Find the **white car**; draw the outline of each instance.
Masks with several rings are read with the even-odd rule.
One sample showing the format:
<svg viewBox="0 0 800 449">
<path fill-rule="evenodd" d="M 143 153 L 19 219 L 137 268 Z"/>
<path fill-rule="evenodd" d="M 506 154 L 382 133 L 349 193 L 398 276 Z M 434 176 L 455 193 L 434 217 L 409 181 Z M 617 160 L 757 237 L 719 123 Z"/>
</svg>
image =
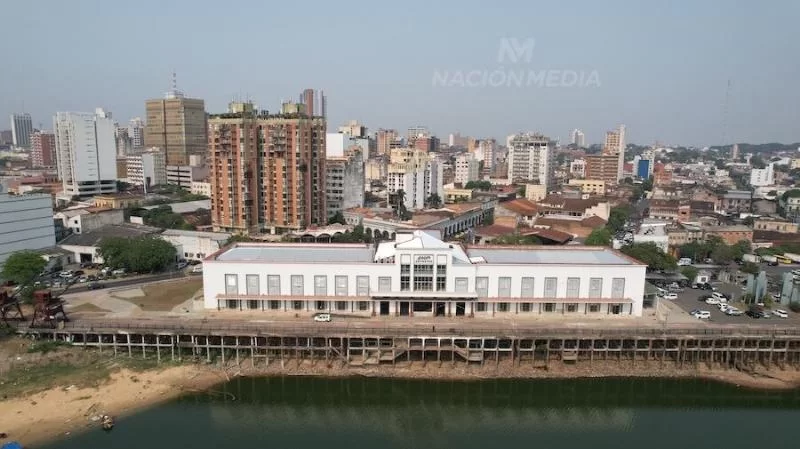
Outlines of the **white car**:
<svg viewBox="0 0 800 449">
<path fill-rule="evenodd" d="M 780 318 L 788 318 L 788 314 L 786 311 L 779 309 L 772 311 L 772 314 Z"/>
<path fill-rule="evenodd" d="M 718 305 L 719 309 L 722 313 L 726 313 L 728 309 L 732 308 L 730 307 L 725 303 L 719 303 Z"/>
<path fill-rule="evenodd" d="M 201 265 L 196 265 L 192 268 L 191 272 L 194 273 L 202 273 L 203 271 L 203 266 Z"/>
<path fill-rule="evenodd" d="M 330 322 L 331 320 L 331 315 L 327 313 L 321 313 L 314 315 L 313 320 L 316 322 Z"/>
<path fill-rule="evenodd" d="M 678 299 L 678 295 L 675 293 L 667 293 L 664 295 L 664 299 L 671 300 L 676 300 Z"/>
<path fill-rule="evenodd" d="M 709 311 L 703 311 L 697 310 L 699 311 L 696 311 L 691 315 L 698 319 L 710 319 L 711 315 Z"/>
<path fill-rule="evenodd" d="M 718 305 L 721 303 L 719 299 L 715 297 L 710 297 L 705 300 L 706 305 L 707 304 L 712 305 Z"/>
</svg>

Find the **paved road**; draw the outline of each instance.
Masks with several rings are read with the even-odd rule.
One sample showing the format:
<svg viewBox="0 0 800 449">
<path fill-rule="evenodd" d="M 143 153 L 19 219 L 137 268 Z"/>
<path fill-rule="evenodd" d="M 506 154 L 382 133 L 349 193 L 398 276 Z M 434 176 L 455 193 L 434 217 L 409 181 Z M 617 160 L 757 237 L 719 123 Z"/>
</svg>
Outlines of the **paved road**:
<svg viewBox="0 0 800 449">
<path fill-rule="evenodd" d="M 146 276 L 140 276 L 111 280 L 108 281 L 102 280 L 98 282 L 104 284 L 106 289 L 110 289 L 115 288 L 132 285 L 143 284 L 170 279 L 177 279 L 185 277 L 187 273 L 180 271 L 166 273 Z M 90 282 L 85 283 L 77 283 L 71 286 L 66 292 L 68 294 L 83 292 L 87 291 Z M 59 289 L 54 289 L 54 292 L 59 292 Z"/>
</svg>

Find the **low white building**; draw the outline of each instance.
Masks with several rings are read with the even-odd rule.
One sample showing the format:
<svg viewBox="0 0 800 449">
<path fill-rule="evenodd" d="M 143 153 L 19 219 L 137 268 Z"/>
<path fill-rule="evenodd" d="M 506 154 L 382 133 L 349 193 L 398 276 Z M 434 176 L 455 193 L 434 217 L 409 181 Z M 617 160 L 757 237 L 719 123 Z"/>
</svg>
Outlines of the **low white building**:
<svg viewBox="0 0 800 449">
<path fill-rule="evenodd" d="M 165 240 L 169 241 L 176 249 L 178 257 L 188 260 L 201 260 L 207 256 L 219 251 L 230 238 L 232 234 L 223 233 L 205 232 L 167 229 L 161 233 L 161 237 Z"/>
<path fill-rule="evenodd" d="M 146 186 L 162 185 L 167 183 L 166 160 L 164 152 L 157 148 L 153 148 L 135 155 L 126 156 L 126 166 L 127 178 L 132 184 Z"/>
<path fill-rule="evenodd" d="M 774 165 L 775 164 L 771 163 L 766 165 L 765 169 L 752 169 L 750 173 L 750 185 L 754 187 L 769 186 L 775 185 L 774 169 Z"/>
<path fill-rule="evenodd" d="M 198 195 L 202 195 L 211 198 L 211 186 L 210 182 L 202 181 L 192 181 L 190 188 L 190 193 Z"/>
<path fill-rule="evenodd" d="M 409 233 L 398 233 L 396 239 L 376 246 L 361 244 L 238 243 L 207 258 L 203 262 L 204 305 L 206 309 L 257 310 L 276 314 L 330 312 L 368 316 L 496 316 L 573 315 L 577 317 L 618 315 L 641 316 L 645 286 L 645 265 L 608 248 L 594 247 L 462 247 L 459 243 L 442 241 L 426 231 L 414 231 Z"/>
<path fill-rule="evenodd" d="M 106 225 L 119 225 L 125 223 L 124 213 L 124 209 L 105 209 L 99 210 L 95 208 L 80 208 L 78 209 L 71 209 L 58 212 L 53 215 L 53 218 L 62 222 L 63 227 L 69 229 L 71 233 L 78 234 L 91 231 Z"/>
<path fill-rule="evenodd" d="M 633 236 L 633 243 L 654 243 L 659 249 L 665 253 L 667 253 L 669 248 L 669 237 L 666 229 L 667 223 L 658 221 L 649 222 L 645 221 L 641 225 L 638 233 Z"/>
</svg>

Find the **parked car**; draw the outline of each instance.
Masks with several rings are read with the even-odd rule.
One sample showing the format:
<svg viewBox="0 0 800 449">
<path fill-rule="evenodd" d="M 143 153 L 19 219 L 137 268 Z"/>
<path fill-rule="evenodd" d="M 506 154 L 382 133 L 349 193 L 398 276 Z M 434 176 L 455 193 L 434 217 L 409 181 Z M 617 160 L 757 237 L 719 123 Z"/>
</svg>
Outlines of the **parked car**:
<svg viewBox="0 0 800 449">
<path fill-rule="evenodd" d="M 676 300 L 678 299 L 678 295 L 675 293 L 668 293 L 664 295 L 664 299 L 671 300 Z"/>
<path fill-rule="evenodd" d="M 177 270 L 181 270 L 187 267 L 188 265 L 189 264 L 185 261 L 180 261 L 176 264 L 176 268 Z"/>
<path fill-rule="evenodd" d="M 328 313 L 321 313 L 314 315 L 313 320 L 316 322 L 330 322 L 331 320 L 331 315 Z"/>
<path fill-rule="evenodd" d="M 717 292 L 713 292 L 711 296 L 711 297 L 716 299 L 720 302 L 727 302 L 729 298 L 725 295 L 721 293 Z"/>
<path fill-rule="evenodd" d="M 724 312 L 726 315 L 733 316 L 740 316 L 744 314 L 744 312 L 737 308 L 733 307 L 728 307 L 726 311 Z"/>
<path fill-rule="evenodd" d="M 98 282 L 94 282 L 90 284 L 89 283 L 88 289 L 90 290 L 94 290 L 101 289 L 105 288 L 105 285 L 102 283 Z"/>
<path fill-rule="evenodd" d="M 707 298 L 705 301 L 706 304 L 713 305 L 718 305 L 721 303 L 719 299 L 716 297 L 712 297 L 714 296 Z"/>
<path fill-rule="evenodd" d="M 116 276 L 120 275 L 124 275 L 126 272 L 126 270 L 124 269 L 116 269 L 111 272 L 111 274 Z"/>
<path fill-rule="evenodd" d="M 755 319 L 768 318 L 770 315 L 766 313 L 762 306 L 756 305 L 752 305 L 745 314 L 750 317 Z"/>
<path fill-rule="evenodd" d="M 692 316 L 693 316 L 698 319 L 710 319 L 711 315 L 709 311 L 697 310 L 692 312 Z"/>
<path fill-rule="evenodd" d="M 777 317 L 782 318 L 788 318 L 788 313 L 785 311 L 781 309 L 776 309 L 778 310 L 773 310 L 772 313 L 773 314 Z"/>
<path fill-rule="evenodd" d="M 203 271 L 203 266 L 201 265 L 195 265 L 191 270 L 192 273 L 202 273 Z"/>
</svg>

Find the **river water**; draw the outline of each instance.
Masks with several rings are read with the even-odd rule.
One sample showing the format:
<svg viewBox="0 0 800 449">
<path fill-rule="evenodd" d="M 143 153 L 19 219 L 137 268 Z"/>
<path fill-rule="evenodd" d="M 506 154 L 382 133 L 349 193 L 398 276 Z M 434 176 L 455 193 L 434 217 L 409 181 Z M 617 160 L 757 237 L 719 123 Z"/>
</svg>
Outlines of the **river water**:
<svg viewBox="0 0 800 449">
<path fill-rule="evenodd" d="M 761 449 L 797 447 L 800 436 L 800 390 L 781 392 L 751 390 L 702 380 L 646 379 L 504 380 L 465 382 L 358 378 L 342 379 L 290 377 L 282 378 L 240 378 L 200 394 L 193 394 L 119 420 L 115 429 L 108 433 L 93 429 L 47 445 L 44 449 L 206 449 L 285 448 L 289 449 L 430 448 L 454 449 L 525 448 L 636 449 L 709 447 Z"/>
</svg>

